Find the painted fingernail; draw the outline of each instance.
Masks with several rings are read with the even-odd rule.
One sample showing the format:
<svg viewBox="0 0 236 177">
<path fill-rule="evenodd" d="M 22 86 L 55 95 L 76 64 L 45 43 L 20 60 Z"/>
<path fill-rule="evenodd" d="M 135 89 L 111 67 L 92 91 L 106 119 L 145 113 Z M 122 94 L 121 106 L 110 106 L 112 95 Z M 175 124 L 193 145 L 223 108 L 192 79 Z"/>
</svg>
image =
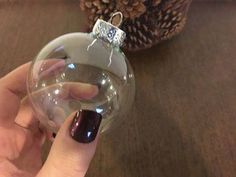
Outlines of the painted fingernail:
<svg viewBox="0 0 236 177">
<path fill-rule="evenodd" d="M 88 110 L 79 110 L 81 111 L 77 112 L 72 123 L 71 128 L 71 137 L 75 140 L 80 143 L 89 143 L 95 140 L 95 139 L 97 135 L 102 118 L 102 115 L 94 111 Z"/>
</svg>

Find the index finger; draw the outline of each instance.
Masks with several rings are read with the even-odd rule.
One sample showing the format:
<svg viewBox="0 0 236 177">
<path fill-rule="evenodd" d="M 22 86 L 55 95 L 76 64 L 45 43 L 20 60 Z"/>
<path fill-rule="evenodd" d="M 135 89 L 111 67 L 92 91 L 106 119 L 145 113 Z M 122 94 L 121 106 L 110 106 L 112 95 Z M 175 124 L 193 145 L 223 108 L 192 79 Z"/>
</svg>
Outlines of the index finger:
<svg viewBox="0 0 236 177">
<path fill-rule="evenodd" d="M 14 119 L 18 112 L 20 105 L 21 97 L 26 94 L 26 87 L 27 73 L 30 66 L 30 62 L 21 66 L 15 70 L 11 72 L 2 78 L 0 80 L 0 126 L 11 125 L 12 122 L 14 122 Z"/>
</svg>

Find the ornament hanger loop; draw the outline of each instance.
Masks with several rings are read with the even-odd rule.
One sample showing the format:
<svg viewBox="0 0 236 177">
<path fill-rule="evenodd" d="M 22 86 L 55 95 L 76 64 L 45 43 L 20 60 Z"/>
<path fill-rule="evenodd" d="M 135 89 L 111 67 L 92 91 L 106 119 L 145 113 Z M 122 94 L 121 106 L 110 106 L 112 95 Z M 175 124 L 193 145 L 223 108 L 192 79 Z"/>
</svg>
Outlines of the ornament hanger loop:
<svg viewBox="0 0 236 177">
<path fill-rule="evenodd" d="M 108 21 L 108 22 L 117 27 L 120 27 L 121 23 L 122 25 L 123 19 L 123 14 L 119 11 L 114 13 L 113 13 Z M 115 18 L 118 18 L 119 21 L 118 22 L 116 21 L 117 19 Z"/>
</svg>

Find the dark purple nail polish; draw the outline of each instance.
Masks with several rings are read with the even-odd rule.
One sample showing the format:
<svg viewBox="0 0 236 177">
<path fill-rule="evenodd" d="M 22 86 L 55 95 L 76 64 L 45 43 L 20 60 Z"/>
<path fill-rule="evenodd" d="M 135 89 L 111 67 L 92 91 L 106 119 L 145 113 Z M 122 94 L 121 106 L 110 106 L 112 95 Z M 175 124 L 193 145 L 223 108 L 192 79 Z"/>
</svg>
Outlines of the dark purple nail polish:
<svg viewBox="0 0 236 177">
<path fill-rule="evenodd" d="M 70 132 L 73 139 L 80 143 L 89 143 L 95 140 L 95 139 L 97 135 L 102 118 L 102 115 L 94 111 L 88 110 L 79 110 L 81 111 L 77 112 L 74 118 L 73 122 L 71 126 L 71 132 Z"/>
</svg>

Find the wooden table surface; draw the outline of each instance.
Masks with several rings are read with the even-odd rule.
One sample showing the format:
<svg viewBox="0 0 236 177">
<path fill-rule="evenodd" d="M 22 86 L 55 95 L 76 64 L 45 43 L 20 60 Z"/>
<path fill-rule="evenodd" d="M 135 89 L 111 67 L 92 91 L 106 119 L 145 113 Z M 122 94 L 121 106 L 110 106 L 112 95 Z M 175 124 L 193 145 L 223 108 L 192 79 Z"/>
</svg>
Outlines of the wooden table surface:
<svg viewBox="0 0 236 177">
<path fill-rule="evenodd" d="M 191 4 L 188 23 L 184 31 L 177 37 L 145 51 L 127 54 L 135 71 L 137 92 L 134 105 L 123 124 L 108 134 L 101 137 L 96 154 L 88 173 L 87 177 L 202 177 L 236 177 L 236 3 L 232 1 L 227 3 L 208 3 L 204 2 Z M 16 67 L 32 59 L 39 50 L 48 42 L 56 37 L 65 33 L 79 31 L 84 29 L 85 21 L 78 7 L 78 1 L 68 0 L 33 0 L 35 1 L 26 0 L 22 1 L 0 1 L 0 77 Z"/>
</svg>

